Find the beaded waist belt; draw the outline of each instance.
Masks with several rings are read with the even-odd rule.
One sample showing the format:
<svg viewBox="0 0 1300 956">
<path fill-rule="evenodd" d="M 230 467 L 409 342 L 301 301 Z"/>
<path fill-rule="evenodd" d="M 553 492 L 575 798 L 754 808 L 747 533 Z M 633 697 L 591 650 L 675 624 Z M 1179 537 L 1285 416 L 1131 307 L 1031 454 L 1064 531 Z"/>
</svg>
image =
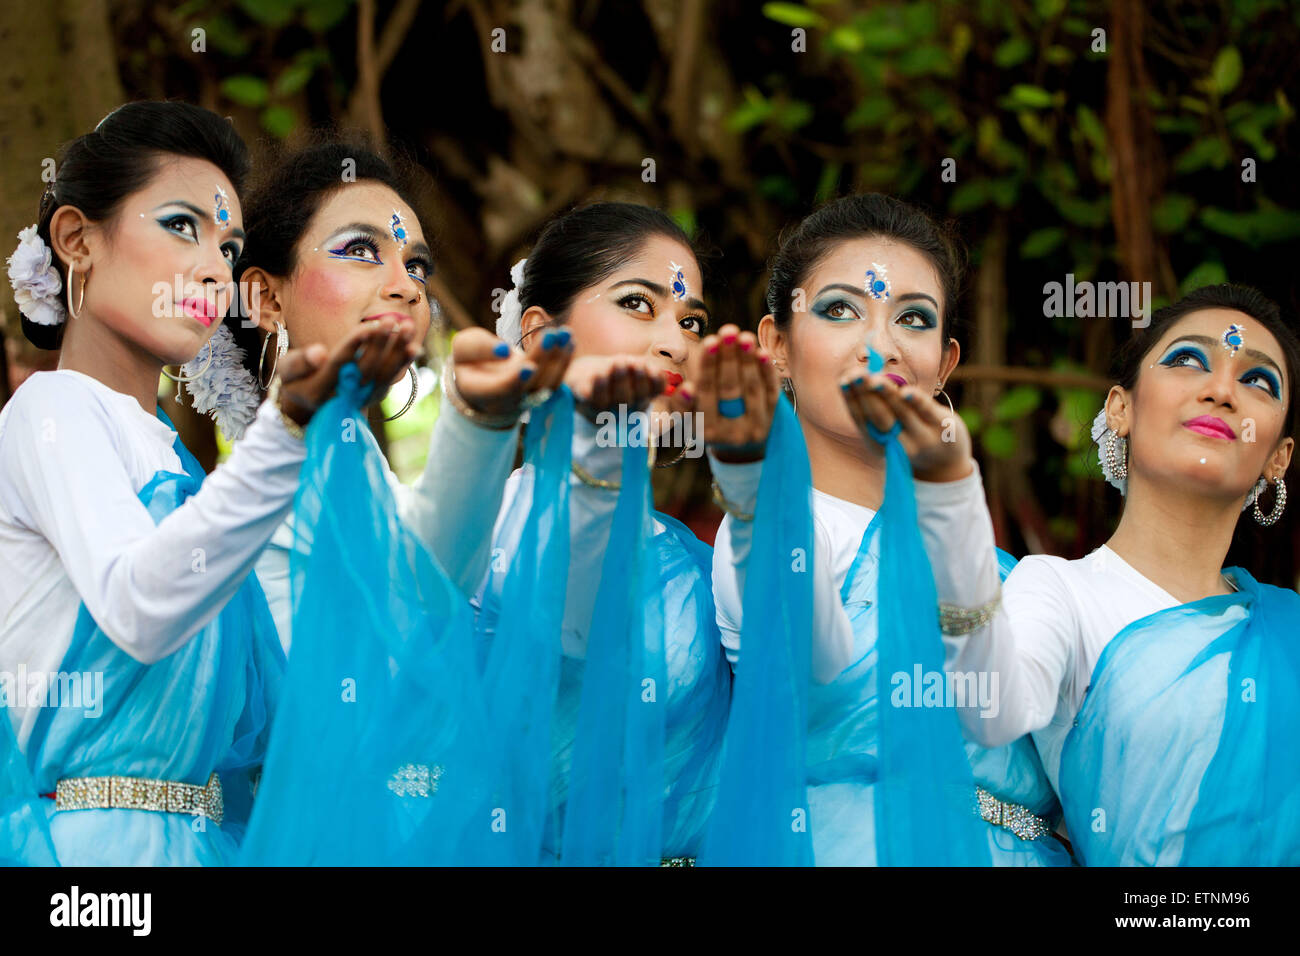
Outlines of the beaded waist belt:
<svg viewBox="0 0 1300 956">
<path fill-rule="evenodd" d="M 68 778 L 57 781 L 55 796 L 57 811 L 111 808 L 147 810 L 205 816 L 220 826 L 224 815 L 223 793 L 218 776 L 214 771 L 205 786 L 156 779 L 122 776 Z"/>
<path fill-rule="evenodd" d="M 998 799 L 991 793 L 981 787 L 975 786 L 979 814 L 988 823 L 1006 829 L 1022 840 L 1029 841 L 1048 836 L 1052 830 L 1045 821 L 1023 806 Z"/>
</svg>

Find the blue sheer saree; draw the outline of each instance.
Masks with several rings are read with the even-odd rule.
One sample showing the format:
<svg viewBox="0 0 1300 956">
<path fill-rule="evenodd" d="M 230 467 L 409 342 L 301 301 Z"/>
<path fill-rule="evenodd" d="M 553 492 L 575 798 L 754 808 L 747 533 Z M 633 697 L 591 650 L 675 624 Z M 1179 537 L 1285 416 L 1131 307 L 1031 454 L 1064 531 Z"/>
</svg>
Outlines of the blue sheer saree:
<svg viewBox="0 0 1300 956">
<path fill-rule="evenodd" d="M 585 660 L 566 656 L 561 652 L 561 628 L 568 570 L 569 527 L 566 503 L 571 459 L 572 402 L 565 389 L 567 411 L 557 408 L 551 417 L 554 439 L 536 453 L 528 452 L 518 491 L 498 525 L 493 551 L 510 559 L 497 563 L 483 589 L 478 624 L 497 718 L 527 693 L 533 734 L 509 733 L 514 784 L 527 790 L 529 837 L 536 863 L 572 865 L 657 865 L 663 856 L 694 856 L 714 797 L 719 748 L 730 696 L 730 675 L 721 651 L 711 592 L 711 550 L 678 521 L 651 509 L 645 447 L 624 448 L 621 485 L 603 561 Z M 524 610 L 510 584 L 521 568 L 533 568 L 530 586 L 537 599 Z M 504 654 L 512 663 L 493 669 Z"/>
<path fill-rule="evenodd" d="M 26 794 L 0 791 L 0 859 L 36 865 L 52 863 L 51 847 L 62 865 L 216 865 L 233 863 L 248 806 L 246 783 L 261 761 L 285 661 L 256 575 L 251 574 L 217 617 L 171 655 L 150 665 L 142 664 L 123 652 L 101 631 L 83 604 L 61 671 L 103 676 L 101 713 L 91 716 L 78 707 L 50 707 L 42 710 L 34 726 L 22 769 L 7 714 L 1 714 L 7 734 L 0 736 L 0 786 L 33 788 Z M 206 785 L 215 772 L 226 787 L 226 818 L 220 825 L 205 817 L 137 809 L 54 810 L 54 800 L 36 795 L 54 793 L 58 779 L 122 775 Z M 138 494 L 157 523 L 199 489 L 204 471 L 177 437 L 175 447 L 185 473 L 159 472 Z M 161 409 L 158 418 L 171 425 Z"/>
<path fill-rule="evenodd" d="M 1137 620 L 1118 633 L 1104 648 L 1062 753 L 1059 783 L 1066 821 L 1075 851 L 1086 865 L 1176 865 L 1223 866 L 1297 865 L 1300 861 L 1300 762 L 1295 759 L 1300 720 L 1300 641 L 1295 640 L 1300 598 L 1294 591 L 1261 584 L 1239 567 L 1225 571 L 1239 591 L 1170 608 Z"/>
<path fill-rule="evenodd" d="M 894 432 L 878 435 L 886 454 L 886 500 L 867 530 L 840 593 L 854 632 L 854 661 L 829 685 L 810 681 L 812 575 L 791 559 L 792 546 L 812 558 L 811 482 L 806 449 L 792 410 L 783 398 L 775 417 L 760 487 L 743 601 L 741 656 L 736 675 L 736 698 L 727 739 L 722 793 L 711 824 L 706 862 L 727 865 L 988 865 L 989 856 L 975 808 L 972 774 L 964 755 L 956 714 L 950 707 L 881 706 L 879 674 L 943 673 L 943 650 L 938 628 L 937 601 L 917 522 L 910 465 Z"/>
<path fill-rule="evenodd" d="M 489 721 L 474 654 L 472 609 L 432 556 L 398 518 L 396 504 L 361 408 L 369 389 L 361 387 L 356 365 L 341 370 L 337 395 L 315 414 L 306 435 L 308 453 L 295 502 L 294 529 L 311 547 L 295 547 L 290 557 L 293 643 L 281 704 L 239 862 L 246 865 L 395 865 L 513 863 L 509 833 L 514 818 L 499 739 Z"/>
</svg>

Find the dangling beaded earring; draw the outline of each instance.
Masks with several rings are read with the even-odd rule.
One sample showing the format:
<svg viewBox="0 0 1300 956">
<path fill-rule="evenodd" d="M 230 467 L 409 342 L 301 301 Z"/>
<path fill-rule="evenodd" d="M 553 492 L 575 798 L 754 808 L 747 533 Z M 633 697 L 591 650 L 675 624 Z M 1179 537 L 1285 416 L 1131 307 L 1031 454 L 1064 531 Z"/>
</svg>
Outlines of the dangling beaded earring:
<svg viewBox="0 0 1300 956">
<path fill-rule="evenodd" d="M 1286 487 L 1283 479 L 1279 476 L 1273 479 L 1275 487 L 1275 502 L 1272 510 L 1267 516 L 1262 513 L 1259 506 L 1259 498 L 1257 495 L 1253 508 L 1254 518 L 1259 525 L 1266 527 L 1275 524 L 1283 514 L 1286 504 Z"/>
<path fill-rule="evenodd" d="M 1127 439 L 1119 436 L 1117 432 L 1110 430 L 1106 440 L 1106 455 L 1111 472 L 1115 478 L 1121 481 L 1127 479 Z"/>
</svg>

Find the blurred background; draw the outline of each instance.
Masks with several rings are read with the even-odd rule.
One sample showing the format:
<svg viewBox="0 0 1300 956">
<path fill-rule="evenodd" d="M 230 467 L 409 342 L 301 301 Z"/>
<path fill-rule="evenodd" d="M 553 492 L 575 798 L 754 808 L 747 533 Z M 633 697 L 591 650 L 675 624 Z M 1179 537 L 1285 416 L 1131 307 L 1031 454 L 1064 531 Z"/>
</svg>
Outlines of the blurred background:
<svg viewBox="0 0 1300 956">
<path fill-rule="evenodd" d="M 317 126 L 359 128 L 420 161 L 426 230 L 437 239 L 437 295 L 449 328 L 493 324 L 509 271 L 548 218 L 586 200 L 619 198 L 664 207 L 698 240 L 714 316 L 753 329 L 761 315 L 767 261 L 781 230 L 833 196 L 872 189 L 907 198 L 954 219 L 973 256 L 961 307 L 963 360 L 948 389 L 974 435 L 1000 545 L 1013 553 L 1085 554 L 1110 536 L 1120 496 L 1103 483 L 1086 427 L 1102 403 L 1112 351 L 1132 331 L 1129 319 L 1044 317 L 1045 282 L 1149 281 L 1158 306 L 1199 285 L 1228 280 L 1258 285 L 1294 322 L 1300 307 L 1300 172 L 1296 116 L 1300 4 L 1278 0 L 1107 2 L 1084 0 L 757 3 L 738 0 L 485 0 L 458 2 L 407 0 L 48 0 L 0 8 L 0 233 L 11 237 L 35 219 L 44 160 L 129 98 L 179 98 L 228 114 L 258 155 Z M 1268 530 L 1244 519 L 1228 563 L 1243 564 L 1263 580 L 1295 587 L 1300 566 L 1300 506 Z M 720 514 L 710 502 L 703 459 L 655 472 L 657 504 L 711 541 Z M 409 477 L 422 465 L 438 400 L 430 395 L 406 416 L 378 429 L 399 472 Z M 34 369 L 54 367 L 58 356 L 28 348 L 6 294 L 1 401 Z M 189 414 L 178 421 L 187 443 L 208 466 L 223 453 L 209 422 Z"/>
</svg>

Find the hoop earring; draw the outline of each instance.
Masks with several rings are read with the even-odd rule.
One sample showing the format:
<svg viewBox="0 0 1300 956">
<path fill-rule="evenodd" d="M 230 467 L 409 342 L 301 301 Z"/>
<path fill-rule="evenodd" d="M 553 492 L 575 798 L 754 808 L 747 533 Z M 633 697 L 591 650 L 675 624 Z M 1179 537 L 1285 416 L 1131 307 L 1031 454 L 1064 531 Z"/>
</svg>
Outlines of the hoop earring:
<svg viewBox="0 0 1300 956">
<path fill-rule="evenodd" d="M 1254 518 L 1259 525 L 1267 527 L 1277 522 L 1283 514 L 1286 504 L 1286 487 L 1283 479 L 1280 476 L 1272 479 L 1275 485 L 1275 501 L 1272 511 L 1266 517 L 1259 508 L 1259 498 L 1257 497 L 1253 507 Z"/>
<path fill-rule="evenodd" d="M 790 393 L 793 408 L 793 412 L 797 418 L 797 396 L 791 379 L 787 377 L 783 381 L 783 387 Z"/>
<path fill-rule="evenodd" d="M 413 364 L 407 368 L 411 379 L 411 386 L 410 393 L 406 402 L 400 411 L 393 415 L 384 419 L 384 421 L 391 421 L 401 417 L 412 407 L 416 399 L 418 391 L 418 375 Z"/>
<path fill-rule="evenodd" d="M 287 350 L 288 345 L 287 329 L 276 319 L 275 324 L 276 350 L 274 354 L 273 366 L 269 375 L 263 380 L 262 374 L 267 347 L 271 338 L 271 332 L 265 336 L 259 358 L 258 373 L 258 384 L 262 390 L 266 391 L 278 368 L 278 360 Z"/>
<path fill-rule="evenodd" d="M 201 378 L 205 375 L 212 363 L 214 352 L 211 339 L 207 343 L 207 359 L 202 369 L 190 376 L 178 375 L 173 375 L 167 371 L 166 367 L 162 367 L 162 373 L 167 377 L 176 383 L 181 384 L 194 381 Z M 176 396 L 179 401 L 179 388 Z"/>
<path fill-rule="evenodd" d="M 1106 439 L 1106 455 L 1111 472 L 1117 480 L 1123 480 L 1127 479 L 1127 439 L 1120 437 L 1117 432 L 1110 430 Z M 1120 447 L 1120 442 L 1124 443 Z"/>
<path fill-rule="evenodd" d="M 84 305 L 84 299 L 87 277 L 83 275 L 83 280 L 76 310 L 72 309 L 72 278 L 74 274 L 71 263 L 68 268 L 68 279 L 66 287 L 67 307 L 70 317 L 74 319 L 78 317 L 79 313 Z"/>
<path fill-rule="evenodd" d="M 952 401 L 946 392 L 942 384 L 941 384 L 936 393 L 936 398 L 939 394 L 943 396 L 952 416 L 955 418 L 956 414 Z"/>
</svg>

